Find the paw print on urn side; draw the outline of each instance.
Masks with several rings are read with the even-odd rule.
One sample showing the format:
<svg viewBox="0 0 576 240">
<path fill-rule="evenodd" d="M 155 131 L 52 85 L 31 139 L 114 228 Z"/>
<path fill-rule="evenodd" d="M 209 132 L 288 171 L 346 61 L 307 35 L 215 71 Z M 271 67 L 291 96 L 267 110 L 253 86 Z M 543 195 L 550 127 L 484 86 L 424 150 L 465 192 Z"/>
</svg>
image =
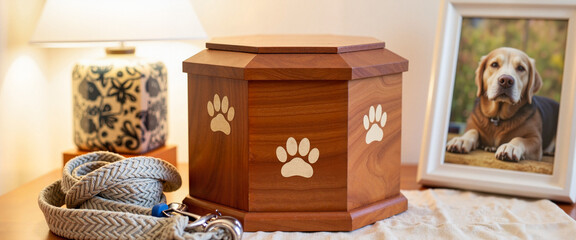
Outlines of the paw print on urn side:
<svg viewBox="0 0 576 240">
<path fill-rule="evenodd" d="M 213 101 L 208 101 L 207 108 L 209 116 L 212 117 L 210 124 L 210 127 L 213 132 L 222 132 L 227 135 L 231 134 L 231 129 L 230 122 L 234 119 L 235 111 L 233 107 L 229 106 L 229 101 L 227 96 L 224 96 L 221 100 L 219 95 L 215 93 Z"/>
<path fill-rule="evenodd" d="M 382 111 L 382 107 L 379 103 L 375 109 L 374 106 L 370 106 L 369 110 L 368 115 L 364 115 L 363 122 L 364 129 L 367 130 L 365 141 L 366 141 L 366 144 L 370 144 L 372 142 L 378 142 L 382 140 L 384 135 L 383 133 L 383 129 L 386 124 L 387 120 L 387 113 Z"/>
<path fill-rule="evenodd" d="M 282 176 L 288 178 L 288 177 L 299 176 L 303 177 L 308 178 L 312 177 L 314 173 L 312 165 L 319 159 L 319 150 L 316 148 L 310 149 L 310 142 L 308 138 L 303 138 L 298 145 L 296 138 L 290 137 L 286 143 L 286 148 L 278 146 L 276 150 L 276 155 L 279 161 L 284 164 L 281 170 Z M 302 159 L 307 156 L 308 160 Z M 295 155 L 299 154 L 299 156 Z M 288 159 L 290 156 L 290 160 Z"/>
</svg>

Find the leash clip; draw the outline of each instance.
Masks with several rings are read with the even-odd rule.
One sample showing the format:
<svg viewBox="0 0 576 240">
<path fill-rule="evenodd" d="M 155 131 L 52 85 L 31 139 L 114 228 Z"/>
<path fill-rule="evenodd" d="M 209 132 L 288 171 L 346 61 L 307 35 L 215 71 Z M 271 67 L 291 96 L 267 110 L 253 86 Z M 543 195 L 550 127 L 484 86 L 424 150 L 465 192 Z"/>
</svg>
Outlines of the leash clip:
<svg viewBox="0 0 576 240">
<path fill-rule="evenodd" d="M 240 222 L 235 218 L 227 216 L 222 216 L 220 212 L 217 210 L 213 213 L 202 216 L 188 212 L 186 212 L 187 206 L 181 203 L 173 202 L 174 203 L 166 204 L 162 203 L 155 205 L 152 209 L 151 215 L 158 217 L 170 217 L 177 214 L 189 217 L 189 223 L 184 230 L 188 230 L 204 232 L 223 230 L 232 240 L 240 240 L 243 232 L 243 228 Z"/>
</svg>

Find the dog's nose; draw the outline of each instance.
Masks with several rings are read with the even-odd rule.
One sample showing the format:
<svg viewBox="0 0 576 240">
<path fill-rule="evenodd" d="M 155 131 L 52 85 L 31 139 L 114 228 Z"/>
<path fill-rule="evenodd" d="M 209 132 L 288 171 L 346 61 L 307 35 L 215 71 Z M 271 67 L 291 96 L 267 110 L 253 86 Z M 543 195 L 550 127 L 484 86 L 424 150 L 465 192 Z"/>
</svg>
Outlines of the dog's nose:
<svg viewBox="0 0 576 240">
<path fill-rule="evenodd" d="M 512 76 L 508 75 L 502 75 L 498 78 L 498 82 L 500 86 L 504 88 L 508 88 L 514 85 L 514 78 Z"/>
</svg>

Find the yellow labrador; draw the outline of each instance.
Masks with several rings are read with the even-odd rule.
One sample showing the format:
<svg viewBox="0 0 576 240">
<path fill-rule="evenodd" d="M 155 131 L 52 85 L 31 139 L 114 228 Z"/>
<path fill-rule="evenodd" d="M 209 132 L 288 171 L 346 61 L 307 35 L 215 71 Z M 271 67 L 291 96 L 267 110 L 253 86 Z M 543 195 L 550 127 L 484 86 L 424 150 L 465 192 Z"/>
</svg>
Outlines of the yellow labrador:
<svg viewBox="0 0 576 240">
<path fill-rule="evenodd" d="M 523 159 L 541 160 L 543 152 L 550 153 L 554 151 L 554 140 L 556 132 L 559 104 L 553 100 L 533 95 L 542 87 L 542 80 L 535 67 L 535 61 L 526 54 L 518 49 L 503 47 L 494 50 L 482 58 L 476 72 L 475 82 L 478 88 L 477 93 L 478 98 L 473 111 L 468 118 L 466 131 L 462 136 L 456 137 L 448 141 L 446 148 L 447 152 L 462 153 L 468 153 L 477 148 L 482 148 L 487 151 L 496 152 L 495 157 L 500 160 L 517 162 Z"/>
</svg>

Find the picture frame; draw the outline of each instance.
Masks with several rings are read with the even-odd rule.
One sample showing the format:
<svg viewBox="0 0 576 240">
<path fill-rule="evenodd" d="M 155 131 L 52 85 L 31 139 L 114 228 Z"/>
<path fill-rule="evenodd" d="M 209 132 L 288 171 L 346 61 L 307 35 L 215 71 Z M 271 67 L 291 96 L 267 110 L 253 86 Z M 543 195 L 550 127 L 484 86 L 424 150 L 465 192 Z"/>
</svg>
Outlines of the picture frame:
<svg viewBox="0 0 576 240">
<path fill-rule="evenodd" d="M 517 196 L 547 199 L 574 203 L 576 199 L 575 155 L 576 139 L 576 113 L 575 109 L 576 97 L 576 32 L 576 3 L 568 0 L 546 1 L 522 0 L 518 1 L 504 0 L 481 1 L 477 0 L 447 0 L 442 3 L 439 24 L 437 30 L 425 121 L 417 178 L 419 183 L 429 186 L 457 188 Z M 552 174 L 545 174 L 445 163 L 446 146 L 449 125 L 450 109 L 453 93 L 462 21 L 465 17 L 495 18 L 562 19 L 568 21 L 561 94 L 562 100 L 560 106 L 553 170 Z"/>
</svg>

